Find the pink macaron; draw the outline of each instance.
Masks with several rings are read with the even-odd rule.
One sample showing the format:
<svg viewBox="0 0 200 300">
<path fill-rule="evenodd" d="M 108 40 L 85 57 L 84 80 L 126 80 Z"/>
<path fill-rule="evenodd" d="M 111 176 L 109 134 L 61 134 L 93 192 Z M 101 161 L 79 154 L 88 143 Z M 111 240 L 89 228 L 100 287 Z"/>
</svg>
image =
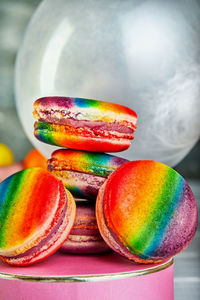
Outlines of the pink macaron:
<svg viewBox="0 0 200 300">
<path fill-rule="evenodd" d="M 116 156 L 103 153 L 90 152 L 84 151 L 73 150 L 65 149 L 61 149 L 53 152 L 50 159 L 47 162 L 49 171 L 60 180 L 61 180 L 66 188 L 71 192 L 73 196 L 85 199 L 96 200 L 99 188 L 110 174 L 127 161 L 127 160 Z"/>
<path fill-rule="evenodd" d="M 85 200 L 76 201 L 76 217 L 74 225 L 71 232 L 66 241 L 59 250 L 65 253 L 82 253 L 86 254 L 93 253 L 99 253 L 109 251 L 110 249 L 101 236 L 97 225 L 95 213 L 95 206 L 90 202 Z"/>
</svg>

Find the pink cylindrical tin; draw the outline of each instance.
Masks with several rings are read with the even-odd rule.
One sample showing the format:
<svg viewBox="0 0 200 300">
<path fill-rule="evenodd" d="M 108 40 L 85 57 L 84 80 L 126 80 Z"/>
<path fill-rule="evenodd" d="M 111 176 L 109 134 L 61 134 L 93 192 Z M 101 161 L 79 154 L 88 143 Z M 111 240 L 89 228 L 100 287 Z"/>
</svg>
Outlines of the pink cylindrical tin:
<svg viewBox="0 0 200 300">
<path fill-rule="evenodd" d="M 0 262 L 0 300 L 53 300 L 57 299 L 62 300 L 119 300 L 123 299 L 128 300 L 161 300 L 173 300 L 173 260 L 171 259 L 158 264 L 150 264 L 146 265 L 133 263 L 113 252 L 95 255 L 66 255 L 58 252 L 42 262 L 26 267 L 14 267 Z"/>
</svg>

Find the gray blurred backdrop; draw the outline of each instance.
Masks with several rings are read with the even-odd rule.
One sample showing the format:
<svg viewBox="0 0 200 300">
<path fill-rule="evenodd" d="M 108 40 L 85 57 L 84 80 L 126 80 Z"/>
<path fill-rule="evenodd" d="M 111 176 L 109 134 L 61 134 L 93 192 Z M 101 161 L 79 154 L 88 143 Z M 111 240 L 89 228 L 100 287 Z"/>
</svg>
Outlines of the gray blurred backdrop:
<svg viewBox="0 0 200 300">
<path fill-rule="evenodd" d="M 16 113 L 14 95 L 14 67 L 16 54 L 23 36 L 24 31 L 33 13 L 37 6 L 41 1 L 39 0 L 0 0 L 0 142 L 7 144 L 13 151 L 15 156 L 16 161 L 23 159 L 24 155 L 32 148 L 32 146 L 26 137 Z M 181 163 L 180 163 L 175 167 L 185 178 L 200 178 L 200 143 L 198 143 Z"/>
</svg>

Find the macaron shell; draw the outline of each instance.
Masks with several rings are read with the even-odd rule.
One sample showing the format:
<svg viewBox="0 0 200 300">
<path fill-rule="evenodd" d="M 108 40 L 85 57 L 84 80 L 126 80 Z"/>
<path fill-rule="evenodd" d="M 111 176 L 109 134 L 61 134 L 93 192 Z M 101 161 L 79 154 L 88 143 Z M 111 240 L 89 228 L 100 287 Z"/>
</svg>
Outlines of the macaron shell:
<svg viewBox="0 0 200 300">
<path fill-rule="evenodd" d="M 128 136 L 124 134 L 121 134 L 118 136 L 109 132 L 101 131 L 102 136 L 98 136 L 91 130 L 89 131 L 84 128 L 75 128 L 67 126 L 51 124 L 43 122 L 36 122 L 34 126 L 35 127 L 34 132 L 35 137 L 42 142 L 49 144 L 55 145 L 72 149 L 99 152 L 119 152 L 128 149 L 131 143 L 131 139 L 126 137 Z"/>
<path fill-rule="evenodd" d="M 97 100 L 87 99 L 81 98 L 59 97 L 44 97 L 39 99 L 34 102 L 34 117 L 38 119 L 40 118 L 39 112 L 43 110 L 52 111 L 56 113 L 56 114 L 60 113 L 59 118 L 67 116 L 75 119 L 82 120 L 99 121 L 110 122 L 117 121 L 127 125 L 129 121 L 130 122 L 129 126 L 136 127 L 137 118 L 137 114 L 131 109 L 125 106 L 108 102 Z"/>
<path fill-rule="evenodd" d="M 60 149 L 53 152 L 50 159 L 47 162 L 49 170 L 71 170 L 89 174 L 97 175 L 102 177 L 106 177 L 124 163 L 128 160 L 116 156 L 103 153 L 92 152 L 72 150 L 66 149 Z"/>
<path fill-rule="evenodd" d="M 104 192 L 104 212 L 106 224 L 109 228 L 119 239 L 124 246 L 132 253 L 145 260 L 151 259 L 155 261 L 173 256 L 183 250 L 191 241 L 194 236 L 197 226 L 197 208 L 195 200 L 191 190 L 186 182 L 176 171 L 165 165 L 154 161 L 138 161 L 126 163 L 116 171 L 112 173 L 107 181 Z"/>
<path fill-rule="evenodd" d="M 53 234 L 50 233 L 51 238 L 49 240 L 48 235 L 41 243 L 41 247 L 36 246 L 29 250 L 23 254 L 15 257 L 4 257 L 0 256 L 1 260 L 11 265 L 18 266 L 24 266 L 31 265 L 37 262 L 41 261 L 45 259 L 57 251 L 62 245 L 68 237 L 73 226 L 75 219 L 76 211 L 76 207 L 74 199 L 70 193 L 67 191 L 67 210 L 65 215 L 58 227 L 56 231 L 54 230 Z M 65 193 L 64 187 L 61 185 L 61 193 Z"/>
<path fill-rule="evenodd" d="M 31 169 L 27 169 L 14 174 L 1 183 L 0 188 L 0 255 L 7 256 L 15 256 L 28 250 L 36 245 L 46 236 L 47 236 L 55 225 L 60 216 L 66 201 L 66 196 L 65 192 L 60 193 L 64 188 L 61 182 L 59 181 L 46 170 L 39 168 L 33 168 Z"/>
<path fill-rule="evenodd" d="M 161 261 L 161 260 L 154 261 L 150 259 L 151 260 L 144 260 L 129 251 L 122 243 L 117 236 L 107 225 L 107 224 L 104 213 L 104 192 L 106 184 L 106 181 L 101 187 L 99 190 L 96 203 L 96 217 L 99 230 L 101 234 L 101 235 L 108 246 L 116 252 L 123 256 L 124 256 L 133 261 L 139 263 L 157 263 Z"/>
</svg>

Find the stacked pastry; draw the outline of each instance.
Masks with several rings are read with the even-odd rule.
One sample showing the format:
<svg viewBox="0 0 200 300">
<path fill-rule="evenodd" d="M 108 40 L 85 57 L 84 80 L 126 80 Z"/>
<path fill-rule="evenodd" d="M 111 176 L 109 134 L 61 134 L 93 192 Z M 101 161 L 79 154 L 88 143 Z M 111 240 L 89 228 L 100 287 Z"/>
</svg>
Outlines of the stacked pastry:
<svg viewBox="0 0 200 300">
<path fill-rule="evenodd" d="M 185 249 L 193 239 L 197 226 L 197 205 L 191 189 L 183 177 L 170 167 L 158 162 L 145 160 L 137 161 L 130 161 L 103 152 L 115 152 L 127 149 L 134 137 L 134 132 L 136 128 L 137 116 L 134 111 L 121 105 L 100 101 L 76 98 L 60 97 L 46 97 L 37 100 L 34 104 L 34 116 L 37 120 L 34 133 L 40 141 L 66 148 L 53 152 L 47 163 L 49 171 L 39 168 L 30 168 L 14 174 L 3 181 L 0 185 L 0 259 L 10 264 L 19 266 L 33 264 L 49 256 L 59 249 L 67 253 L 99 253 L 112 249 L 130 260 L 140 263 L 155 263 L 172 257 Z"/>
<path fill-rule="evenodd" d="M 94 253 L 107 251 L 110 249 L 101 236 L 97 225 L 95 213 L 95 204 L 98 191 L 109 175 L 127 161 L 122 158 L 104 153 L 105 151 L 114 152 L 125 150 L 130 146 L 131 141 L 134 137 L 134 132 L 136 128 L 137 116 L 135 112 L 128 108 L 121 105 L 100 101 L 78 98 L 56 97 L 45 97 L 37 100 L 34 104 L 34 116 L 39 121 L 35 123 L 35 136 L 43 142 L 73 149 L 74 150 L 62 149 L 53 152 L 51 157 L 48 161 L 48 170 L 56 177 L 63 182 L 65 188 L 69 190 L 76 199 L 76 205 L 77 209 L 75 222 L 71 232 L 67 240 L 61 248 L 61 251 L 76 253 Z"/>
</svg>

